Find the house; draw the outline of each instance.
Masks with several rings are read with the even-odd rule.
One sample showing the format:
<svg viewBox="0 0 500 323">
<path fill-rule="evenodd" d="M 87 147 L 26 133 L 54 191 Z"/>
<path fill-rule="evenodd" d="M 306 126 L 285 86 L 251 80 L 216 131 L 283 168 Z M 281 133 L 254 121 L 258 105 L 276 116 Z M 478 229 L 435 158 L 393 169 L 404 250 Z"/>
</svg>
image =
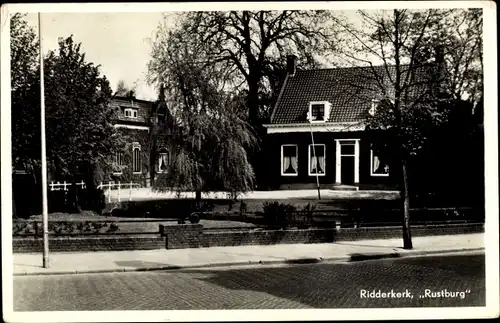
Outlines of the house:
<svg viewBox="0 0 500 323">
<path fill-rule="evenodd" d="M 321 188 L 356 189 L 393 189 L 397 183 L 397 176 L 387 161 L 373 150 L 363 122 L 375 109 L 381 98 L 378 94 L 376 85 L 370 86 L 372 71 L 362 67 L 306 70 L 298 70 L 296 66 L 296 57 L 290 55 L 287 59 L 287 74 L 271 116 L 270 123 L 266 125 L 267 135 L 269 166 L 268 176 L 272 179 L 274 189 L 292 189 L 315 188 L 318 181 Z"/>
<path fill-rule="evenodd" d="M 113 169 L 106 174 L 107 180 L 138 183 L 143 186 L 151 186 L 156 176 L 160 173 L 165 171 L 170 159 L 170 154 L 166 146 L 164 139 L 169 130 L 168 124 L 171 119 L 171 115 L 164 102 L 158 103 L 137 99 L 134 97 L 118 97 L 114 96 L 110 104 L 115 111 L 114 126 L 123 135 L 124 141 L 122 150 L 118 152 L 113 156 Z"/>
</svg>

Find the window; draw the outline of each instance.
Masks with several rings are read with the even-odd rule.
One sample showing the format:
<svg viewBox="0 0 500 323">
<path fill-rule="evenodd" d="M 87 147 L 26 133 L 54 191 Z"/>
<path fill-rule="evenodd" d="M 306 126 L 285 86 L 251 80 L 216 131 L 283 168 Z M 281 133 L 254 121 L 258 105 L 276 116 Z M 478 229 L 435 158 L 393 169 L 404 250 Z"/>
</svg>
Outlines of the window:
<svg viewBox="0 0 500 323">
<path fill-rule="evenodd" d="M 163 124 L 165 121 L 165 108 L 164 106 L 160 106 L 157 111 L 156 119 L 156 123 L 161 124 Z"/>
<path fill-rule="evenodd" d="M 169 156 L 168 152 L 163 151 L 159 153 L 158 170 L 161 174 L 162 173 L 166 172 L 169 164 Z"/>
<path fill-rule="evenodd" d="M 371 150 L 371 176 L 389 176 L 389 166 L 384 160 L 384 159 L 379 156 Z"/>
<path fill-rule="evenodd" d="M 115 175 L 116 174 L 121 174 L 122 172 L 122 166 L 124 165 L 124 161 L 123 152 L 116 152 L 114 157 L 114 161 L 113 166 Z"/>
<path fill-rule="evenodd" d="M 298 175 L 298 149 L 297 145 L 281 145 L 281 176 L 294 176 Z"/>
<path fill-rule="evenodd" d="M 374 116 L 376 112 L 377 106 L 379 105 L 380 101 L 375 99 L 373 99 L 371 103 L 371 108 L 369 110 L 369 114 L 372 116 Z"/>
<path fill-rule="evenodd" d="M 132 165 L 133 173 L 141 173 L 141 148 L 140 144 L 136 143 L 133 143 L 132 154 Z"/>
<path fill-rule="evenodd" d="M 324 112 L 325 108 L 324 104 L 315 104 L 311 105 L 311 113 L 313 118 L 312 120 L 316 121 L 323 120 L 324 118 L 325 110 Z"/>
<path fill-rule="evenodd" d="M 124 113 L 125 117 L 132 118 L 137 118 L 137 114 L 138 115 L 137 109 L 130 108 L 126 108 L 124 111 Z"/>
<path fill-rule="evenodd" d="M 309 145 L 309 175 L 316 175 L 325 176 L 325 144 L 316 144 L 314 145 Z"/>
<path fill-rule="evenodd" d="M 325 101 L 320 101 L 322 102 L 310 102 L 309 107 L 309 109 L 307 117 L 308 121 L 313 122 L 326 122 L 329 117 L 330 104 L 329 103 Z"/>
</svg>

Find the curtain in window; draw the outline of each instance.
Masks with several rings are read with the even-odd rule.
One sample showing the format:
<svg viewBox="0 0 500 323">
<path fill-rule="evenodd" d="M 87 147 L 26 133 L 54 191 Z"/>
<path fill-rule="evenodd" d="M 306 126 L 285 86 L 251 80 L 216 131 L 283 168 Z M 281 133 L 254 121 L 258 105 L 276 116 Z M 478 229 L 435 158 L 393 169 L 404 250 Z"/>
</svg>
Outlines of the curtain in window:
<svg viewBox="0 0 500 323">
<path fill-rule="evenodd" d="M 283 173 L 290 174 L 296 174 L 297 172 L 297 147 L 295 146 L 283 146 L 283 159 L 282 163 L 283 167 Z"/>
<path fill-rule="evenodd" d="M 317 169 L 317 157 L 313 156 L 311 156 L 311 173 L 316 173 Z"/>
<path fill-rule="evenodd" d="M 159 164 L 159 170 L 163 172 L 164 171 L 166 171 L 168 163 L 168 157 L 167 153 L 160 153 Z"/>
<path fill-rule="evenodd" d="M 283 163 L 283 167 L 284 167 L 283 171 L 285 172 L 289 169 L 291 162 L 291 157 L 285 156 L 284 155 Z"/>
<path fill-rule="evenodd" d="M 320 156 L 318 157 L 319 161 L 319 167 L 318 172 L 320 173 L 324 173 L 325 169 L 325 156 Z"/>
<path fill-rule="evenodd" d="M 374 173 L 378 173 L 379 172 L 380 162 L 380 161 L 378 157 L 379 156 L 373 155 L 373 168 L 372 172 Z"/>
<path fill-rule="evenodd" d="M 323 174 L 325 171 L 325 146 L 321 145 L 316 145 L 314 146 L 310 146 L 310 159 L 311 157 L 310 166 L 310 173 L 314 174 L 318 173 L 319 174 Z"/>
<path fill-rule="evenodd" d="M 297 171 L 297 156 L 293 156 L 291 157 L 290 158 L 291 166 L 294 171 L 295 174 Z"/>
</svg>

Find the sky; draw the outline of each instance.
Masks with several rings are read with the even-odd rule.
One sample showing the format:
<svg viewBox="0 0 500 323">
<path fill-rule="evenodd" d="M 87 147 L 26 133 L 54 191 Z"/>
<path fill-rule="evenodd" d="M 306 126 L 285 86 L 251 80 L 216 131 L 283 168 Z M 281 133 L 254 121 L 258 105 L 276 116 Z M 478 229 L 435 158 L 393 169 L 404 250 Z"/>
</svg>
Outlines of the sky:
<svg viewBox="0 0 500 323">
<path fill-rule="evenodd" d="M 163 20 L 163 14 L 159 12 L 112 12 L 108 13 L 94 12 L 46 12 L 41 14 L 42 24 L 43 48 L 44 52 L 58 49 L 58 37 L 68 37 L 73 34 L 73 39 L 81 44 L 81 50 L 86 53 L 86 61 L 101 65 L 101 71 L 108 79 L 114 92 L 119 81 L 123 80 L 127 87 L 136 87 L 136 98 L 146 100 L 157 100 L 157 92 L 155 88 L 147 84 L 146 77 L 151 48 L 150 41 L 154 36 L 159 23 Z M 25 19 L 38 36 L 38 13 L 28 13 Z"/>
<path fill-rule="evenodd" d="M 43 48 L 44 52 L 58 49 L 58 37 L 68 37 L 72 34 L 75 42 L 81 42 L 81 50 L 86 53 L 86 61 L 101 65 L 101 71 L 108 79 L 113 90 L 116 89 L 118 81 L 123 80 L 127 86 L 132 87 L 136 84 L 136 98 L 146 100 L 154 100 L 158 97 L 154 87 L 148 86 L 146 80 L 147 66 L 150 56 L 150 38 L 153 38 L 158 25 L 163 18 L 161 13 L 157 12 L 143 13 L 41 13 L 42 24 Z M 25 18 L 38 35 L 38 14 L 29 13 Z"/>
<path fill-rule="evenodd" d="M 157 92 L 155 88 L 147 84 L 146 77 L 151 48 L 150 41 L 154 36 L 159 23 L 164 19 L 161 11 L 130 11 L 126 12 L 109 10 L 117 7 L 102 7 L 102 12 L 96 11 L 74 11 L 75 7 L 71 7 L 66 14 L 59 5 L 54 8 L 54 12 L 48 11 L 42 13 L 42 31 L 44 52 L 58 49 L 58 37 L 67 37 L 73 34 L 74 40 L 82 44 L 81 50 L 86 53 L 86 60 L 102 66 L 101 71 L 109 80 L 113 91 L 122 79 L 127 87 L 135 87 L 137 99 L 156 100 Z M 340 9 L 340 1 L 334 8 L 343 12 L 348 18 L 351 23 L 359 24 L 359 17 L 355 12 L 356 7 L 352 7 L 352 3 L 343 3 L 347 10 Z M 27 7 L 29 12 L 25 18 L 38 35 L 38 16 L 35 7 Z M 388 6 L 384 1 L 374 7 L 370 7 L 370 3 L 364 5 L 363 8 L 373 10 L 380 10 L 381 5 Z M 189 10 L 204 10 L 202 4 L 191 3 L 194 7 Z M 292 7 L 301 3 L 287 3 Z M 214 10 L 211 6 L 204 9 Z M 167 9 L 162 12 L 172 12 Z"/>
</svg>

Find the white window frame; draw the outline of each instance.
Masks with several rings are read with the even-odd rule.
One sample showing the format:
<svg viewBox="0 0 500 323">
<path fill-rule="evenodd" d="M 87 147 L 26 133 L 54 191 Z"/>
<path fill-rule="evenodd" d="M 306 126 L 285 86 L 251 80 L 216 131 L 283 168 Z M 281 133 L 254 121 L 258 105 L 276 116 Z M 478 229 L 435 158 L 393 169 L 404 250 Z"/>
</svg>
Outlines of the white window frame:
<svg viewBox="0 0 500 323">
<path fill-rule="evenodd" d="M 170 162 L 170 156 L 168 151 L 164 151 L 166 152 L 159 152 L 158 155 L 158 173 L 164 173 L 168 172 L 165 170 L 161 170 L 160 167 L 161 162 L 162 158 L 162 155 L 167 155 L 167 159 L 169 164 Z"/>
<path fill-rule="evenodd" d="M 308 111 L 307 120 L 311 123 L 325 123 L 329 118 L 330 112 L 330 108 L 331 104 L 327 101 L 313 101 L 309 102 L 309 107 Z M 324 111 L 323 120 L 313 120 L 312 107 L 314 105 L 324 105 Z"/>
<path fill-rule="evenodd" d="M 298 176 L 298 162 L 299 164 L 298 157 L 298 145 L 296 144 L 284 144 L 282 145 L 281 146 L 281 158 L 280 160 L 281 176 Z M 296 151 L 297 164 L 297 168 L 295 173 L 284 173 L 283 165 L 284 157 L 284 147 L 287 146 L 295 147 Z"/>
<path fill-rule="evenodd" d="M 316 146 L 323 146 L 323 150 L 325 161 L 325 166 L 323 170 L 323 173 L 317 173 L 319 174 L 313 173 L 311 171 L 311 148 L 313 145 L 313 144 L 309 144 L 308 149 L 308 175 L 311 176 L 326 176 L 326 145 L 324 144 L 314 144 L 315 147 Z"/>
<path fill-rule="evenodd" d="M 125 117 L 135 119 L 137 119 L 138 115 L 138 113 L 137 109 L 131 108 L 125 108 L 124 113 Z M 128 112 L 131 115 L 127 115 Z"/>
<path fill-rule="evenodd" d="M 390 173 L 390 169 L 389 167 L 389 172 L 387 174 L 383 174 L 373 173 L 373 158 L 374 154 L 373 153 L 373 149 L 370 149 L 370 176 L 377 177 L 388 177 Z"/>
<path fill-rule="evenodd" d="M 122 170 L 121 168 L 123 165 L 123 161 L 124 155 L 122 151 L 118 151 L 117 153 L 116 151 L 114 158 L 114 162 L 119 169 L 119 171 L 116 171 L 112 173 L 116 175 L 120 175 L 122 174 Z M 121 155 L 121 159 L 120 157 Z"/>
<path fill-rule="evenodd" d="M 132 173 L 135 174 L 142 174 L 142 165 L 141 150 L 141 146 L 138 142 L 134 142 L 133 144 L 132 142 Z M 139 152 L 139 156 L 138 160 L 139 164 L 139 168 L 138 166 L 139 171 L 135 171 L 136 167 L 134 166 L 136 166 L 135 152 L 136 148 Z"/>
</svg>

